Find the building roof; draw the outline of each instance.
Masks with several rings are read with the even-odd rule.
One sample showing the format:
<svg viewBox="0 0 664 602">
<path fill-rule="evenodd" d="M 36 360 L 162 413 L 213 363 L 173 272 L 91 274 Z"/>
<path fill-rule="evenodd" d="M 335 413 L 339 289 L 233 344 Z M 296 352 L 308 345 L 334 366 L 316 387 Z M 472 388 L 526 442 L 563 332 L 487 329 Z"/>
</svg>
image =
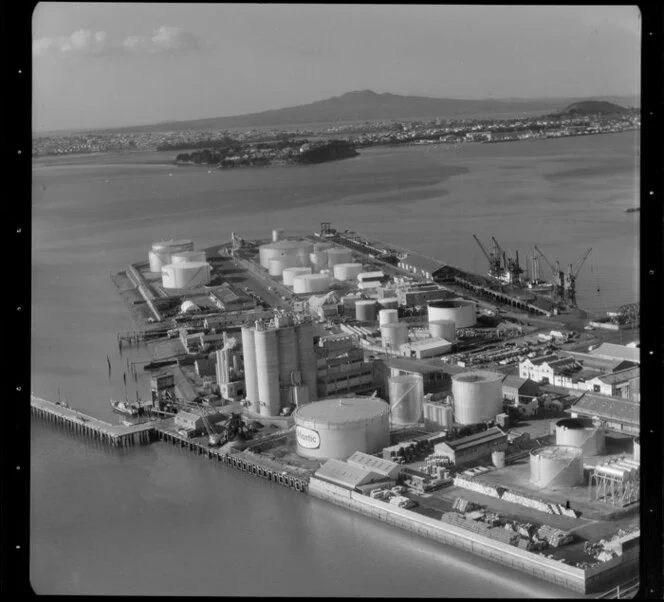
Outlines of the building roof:
<svg viewBox="0 0 664 602">
<path fill-rule="evenodd" d="M 415 350 L 436 349 L 446 349 L 452 345 L 451 342 L 443 338 L 428 338 L 415 341 L 411 342 L 405 345 L 407 347 Z"/>
<path fill-rule="evenodd" d="M 548 362 L 552 362 L 560 358 L 555 354 L 550 354 L 546 355 L 533 358 L 527 358 L 533 365 L 538 366 Z"/>
<path fill-rule="evenodd" d="M 589 353 L 593 355 L 609 359 L 624 360 L 640 363 L 640 349 L 612 343 L 603 343 Z"/>
<path fill-rule="evenodd" d="M 530 379 L 524 379 L 519 377 L 515 375 L 508 375 L 503 379 L 502 384 L 503 388 L 508 387 L 519 389 L 523 388 L 527 383 L 531 383 L 536 387 L 538 387 L 537 383 L 536 383 Z"/>
<path fill-rule="evenodd" d="M 577 402 L 572 405 L 571 411 L 578 414 L 591 417 L 596 416 L 601 419 L 632 425 L 640 426 L 640 405 L 635 402 L 620 398 L 589 393 L 584 393 Z"/>
<path fill-rule="evenodd" d="M 478 433 L 465 437 L 451 441 L 447 441 L 443 443 L 454 451 L 462 451 L 476 447 L 493 441 L 497 441 L 503 439 L 507 440 L 507 436 L 499 427 L 491 427 L 487 431 Z"/>
<path fill-rule="evenodd" d="M 348 464 L 365 470 L 369 470 L 383 476 L 391 477 L 401 471 L 401 465 L 391 461 L 380 458 L 358 451 L 350 456 L 347 460 Z"/>
<path fill-rule="evenodd" d="M 428 374 L 432 373 L 443 372 L 443 365 L 434 365 L 430 363 L 407 358 L 391 358 L 386 361 L 387 367 L 420 374 Z M 459 367 L 459 373 L 465 370 Z"/>
<path fill-rule="evenodd" d="M 401 262 L 404 265 L 415 268 L 418 270 L 422 270 L 433 275 L 434 272 L 439 269 L 445 267 L 444 263 L 430 258 L 415 254 L 409 253 L 406 258 L 402 259 Z"/>
<path fill-rule="evenodd" d="M 201 416 L 192 412 L 182 411 L 177 413 L 176 418 L 177 419 L 179 419 L 187 421 L 193 421 L 202 420 Z"/>
<path fill-rule="evenodd" d="M 573 376 L 572 380 L 573 382 L 586 381 L 586 382 L 604 374 L 601 371 L 593 369 L 582 369 Z"/>
<path fill-rule="evenodd" d="M 381 478 L 377 474 L 369 470 L 358 467 L 336 459 L 330 459 L 314 474 L 318 478 L 351 489 L 366 483 Z"/>
<path fill-rule="evenodd" d="M 640 367 L 636 367 L 627 369 L 616 372 L 609 374 L 602 374 L 599 378 L 603 383 L 608 384 L 616 384 L 624 382 L 641 377 L 640 376 Z"/>
</svg>

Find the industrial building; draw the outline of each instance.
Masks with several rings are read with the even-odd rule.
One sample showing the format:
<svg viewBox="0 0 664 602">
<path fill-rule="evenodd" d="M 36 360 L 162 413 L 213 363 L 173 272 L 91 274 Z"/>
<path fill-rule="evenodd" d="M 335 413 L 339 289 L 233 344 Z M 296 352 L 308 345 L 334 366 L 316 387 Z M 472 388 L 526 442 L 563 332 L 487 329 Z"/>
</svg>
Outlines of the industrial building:
<svg viewBox="0 0 664 602">
<path fill-rule="evenodd" d="M 571 417 L 585 417 L 601 424 L 606 430 L 636 436 L 640 434 L 640 405 L 629 400 L 613 397 L 608 397 L 592 393 L 584 393 L 571 407 Z"/>
<path fill-rule="evenodd" d="M 439 357 L 450 352 L 453 347 L 453 343 L 443 338 L 429 338 L 410 342 L 401 346 L 400 350 L 400 354 L 406 357 L 420 359 L 424 359 L 432 357 Z"/>
<path fill-rule="evenodd" d="M 298 407 L 293 414 L 296 430 L 297 453 L 303 457 L 315 459 L 346 458 L 358 450 L 370 454 L 378 452 L 389 444 L 389 405 L 381 399 L 370 397 L 353 397 L 328 399 Z"/>
<path fill-rule="evenodd" d="M 323 465 L 315 474 L 315 478 L 331 483 L 352 491 L 359 487 L 372 483 L 384 482 L 386 480 L 384 476 L 380 475 L 373 471 L 354 464 L 350 464 L 336 459 L 329 459 Z"/>
<path fill-rule="evenodd" d="M 352 454 L 346 461 L 347 465 L 355 466 L 362 469 L 371 471 L 383 477 L 396 480 L 398 476 L 404 468 L 399 464 L 391 461 L 358 451 Z"/>
<path fill-rule="evenodd" d="M 435 444 L 434 448 L 436 455 L 441 455 L 447 457 L 454 464 L 458 466 L 472 462 L 489 456 L 495 451 L 503 451 L 507 449 L 508 441 L 506 433 L 497 427 L 493 427 L 485 431 L 451 441 L 443 441 Z"/>
<path fill-rule="evenodd" d="M 224 348 L 216 352 L 216 379 L 219 387 L 221 398 L 236 401 L 245 397 L 246 393 L 242 355 L 235 339 L 225 341 Z"/>
<path fill-rule="evenodd" d="M 611 343 L 602 343 L 595 349 L 590 352 L 593 355 L 601 358 L 619 361 L 630 361 L 638 364 L 640 361 L 640 349 L 635 347 L 628 347 L 628 346 Z"/>
<path fill-rule="evenodd" d="M 528 378 L 522 378 L 512 375 L 507 375 L 502 382 L 502 389 L 503 399 L 512 402 L 528 402 L 540 395 L 540 389 L 537 383 Z"/>
<path fill-rule="evenodd" d="M 408 255 L 400 259 L 397 266 L 402 269 L 429 280 L 433 280 L 437 272 L 441 270 L 445 267 L 445 264 L 439 261 L 413 253 L 409 253 Z"/>
<path fill-rule="evenodd" d="M 317 370 L 314 346 L 313 326 L 310 320 L 296 319 L 291 315 L 276 315 L 270 322 L 257 321 L 253 327 L 242 327 L 242 342 L 244 362 L 246 396 L 254 412 L 267 416 L 276 416 L 285 408 L 317 400 Z"/>
<path fill-rule="evenodd" d="M 425 305 L 427 302 L 445 299 L 451 295 L 444 289 L 438 285 L 433 283 L 414 283 L 407 286 L 401 286 L 397 288 L 397 300 L 400 305 L 410 307 Z"/>
<path fill-rule="evenodd" d="M 373 391 L 374 387 L 374 373 L 372 363 L 364 361 L 364 354 L 361 349 L 353 348 L 347 348 L 334 352 L 330 350 L 324 357 L 317 357 L 317 387 L 318 397 L 322 398 L 337 395 L 353 392 L 357 393 Z"/>
</svg>

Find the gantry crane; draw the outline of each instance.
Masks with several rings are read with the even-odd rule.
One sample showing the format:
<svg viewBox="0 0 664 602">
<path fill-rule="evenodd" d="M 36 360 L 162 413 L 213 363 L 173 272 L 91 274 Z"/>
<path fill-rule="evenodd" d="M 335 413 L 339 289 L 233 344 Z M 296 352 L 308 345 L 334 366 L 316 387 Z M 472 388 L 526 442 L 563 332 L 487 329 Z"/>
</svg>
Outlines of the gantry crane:
<svg viewBox="0 0 664 602">
<path fill-rule="evenodd" d="M 489 275 L 495 278 L 501 278 L 503 271 L 501 260 L 500 249 L 496 246 L 495 239 L 494 241 L 494 252 L 490 254 L 486 249 L 477 236 L 473 234 L 473 236 L 483 253 L 489 263 Z"/>
<path fill-rule="evenodd" d="M 576 278 L 592 249 L 593 248 L 588 248 L 584 253 L 577 261 L 575 265 L 569 264 L 568 271 L 564 279 L 564 295 L 567 302 L 574 307 L 576 306 L 576 291 L 575 286 Z"/>
<path fill-rule="evenodd" d="M 553 276 L 553 297 L 557 300 L 562 300 L 564 297 L 564 281 L 565 277 L 560 268 L 559 262 L 556 262 L 555 266 L 551 263 L 541 250 L 535 244 L 534 249 L 542 258 L 549 267 Z"/>
</svg>

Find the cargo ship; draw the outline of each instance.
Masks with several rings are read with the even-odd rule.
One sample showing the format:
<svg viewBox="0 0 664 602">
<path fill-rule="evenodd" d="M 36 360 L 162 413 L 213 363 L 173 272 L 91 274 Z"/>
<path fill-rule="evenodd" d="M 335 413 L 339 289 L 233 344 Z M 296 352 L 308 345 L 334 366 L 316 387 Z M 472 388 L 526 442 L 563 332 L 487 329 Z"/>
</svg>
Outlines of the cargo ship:
<svg viewBox="0 0 664 602">
<path fill-rule="evenodd" d="M 114 412 L 127 416 L 136 417 L 142 415 L 144 410 L 143 407 L 136 402 L 131 403 L 124 401 L 120 401 L 111 399 L 110 404 Z"/>
</svg>

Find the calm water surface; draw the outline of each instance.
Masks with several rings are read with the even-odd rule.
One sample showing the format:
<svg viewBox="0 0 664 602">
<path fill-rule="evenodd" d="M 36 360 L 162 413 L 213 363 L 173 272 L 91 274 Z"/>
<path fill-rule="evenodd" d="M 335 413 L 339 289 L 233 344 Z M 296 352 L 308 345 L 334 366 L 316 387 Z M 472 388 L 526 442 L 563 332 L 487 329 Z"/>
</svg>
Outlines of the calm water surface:
<svg viewBox="0 0 664 602">
<path fill-rule="evenodd" d="M 32 391 L 55 400 L 59 391 L 73 406 L 110 422 L 119 419 L 108 410 L 108 396 L 122 394 L 119 375 L 127 359 L 117 354 L 116 332 L 135 328 L 108 275 L 145 256 L 152 241 L 172 236 L 193 238 L 199 248 L 228 240 L 232 231 L 248 237 L 265 235 L 276 226 L 298 234 L 317 229 L 321 221 L 368 233 L 468 269 L 485 271 L 484 259 L 472 238 L 473 232 L 488 243 L 493 234 L 507 250 L 519 249 L 522 258 L 537 243 L 554 262 L 571 263 L 590 245 L 594 249 L 579 277 L 579 304 L 599 312 L 637 299 L 638 214 L 624 214 L 624 209 L 638 204 L 638 135 L 626 134 L 502 144 L 365 150 L 355 159 L 305 168 L 220 171 L 159 165 L 165 155 L 65 158 L 38 164 L 34 170 L 33 212 Z M 113 452 L 36 422 L 32 427 L 31 576 L 35 591 L 47 594 L 260 595 L 541 597 L 566 595 L 567 591 L 315 500 L 224 469 L 164 444 Z M 146 398 L 150 384 L 144 379 L 129 385 Z M 108 384 L 106 354 L 111 355 L 115 385 Z"/>
</svg>

